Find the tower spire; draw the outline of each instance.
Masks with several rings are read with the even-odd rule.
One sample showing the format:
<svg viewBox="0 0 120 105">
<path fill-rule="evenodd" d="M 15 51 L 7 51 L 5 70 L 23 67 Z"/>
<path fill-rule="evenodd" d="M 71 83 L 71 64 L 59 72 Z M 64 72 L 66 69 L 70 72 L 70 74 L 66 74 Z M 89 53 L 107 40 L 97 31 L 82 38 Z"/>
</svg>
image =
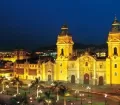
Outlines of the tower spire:
<svg viewBox="0 0 120 105">
<path fill-rule="evenodd" d="M 68 28 L 67 24 L 63 24 L 61 28 L 61 31 L 59 35 L 61 36 L 65 36 L 68 35 L 66 36 L 71 36 L 68 31 Z"/>
<path fill-rule="evenodd" d="M 116 13 L 114 19 L 114 20 L 112 24 L 112 28 L 111 31 L 114 32 L 120 32 L 120 23 L 117 18 L 116 15 Z"/>
<path fill-rule="evenodd" d="M 117 17 L 115 13 L 115 17 L 114 20 L 117 20 Z"/>
</svg>

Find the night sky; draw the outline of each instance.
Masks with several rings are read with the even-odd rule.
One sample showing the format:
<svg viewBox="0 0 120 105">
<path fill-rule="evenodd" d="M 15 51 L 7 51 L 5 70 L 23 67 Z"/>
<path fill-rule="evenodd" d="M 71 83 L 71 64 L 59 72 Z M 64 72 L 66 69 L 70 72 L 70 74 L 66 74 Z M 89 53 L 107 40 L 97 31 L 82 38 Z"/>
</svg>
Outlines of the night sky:
<svg viewBox="0 0 120 105">
<path fill-rule="evenodd" d="M 65 23 L 66 24 L 67 24 L 69 28 L 69 32 L 72 34 L 74 42 L 82 43 L 87 44 L 102 44 L 106 42 L 107 36 L 109 31 L 111 27 L 111 24 L 114 19 L 116 13 L 116 15 L 119 21 L 120 19 L 120 0 L 0 0 L 0 49 L 14 48 L 17 46 L 26 48 L 31 49 L 37 48 L 43 46 L 47 46 L 56 44 L 57 37 L 60 31 L 61 26 Z"/>
</svg>

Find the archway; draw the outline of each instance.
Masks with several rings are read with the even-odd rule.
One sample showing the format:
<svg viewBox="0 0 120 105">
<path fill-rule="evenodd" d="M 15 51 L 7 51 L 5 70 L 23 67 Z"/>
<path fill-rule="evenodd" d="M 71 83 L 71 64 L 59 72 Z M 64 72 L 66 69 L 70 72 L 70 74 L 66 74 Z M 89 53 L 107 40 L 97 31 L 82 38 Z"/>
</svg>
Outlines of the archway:
<svg viewBox="0 0 120 105">
<path fill-rule="evenodd" d="M 89 74 L 86 73 L 84 76 L 84 84 L 89 84 Z"/>
<path fill-rule="evenodd" d="M 26 81 L 28 78 L 28 76 L 26 76 Z"/>
<path fill-rule="evenodd" d="M 103 85 L 103 76 L 100 76 L 99 79 L 99 85 Z"/>
<path fill-rule="evenodd" d="M 71 78 L 71 83 L 75 83 L 75 75 L 72 75 Z"/>
<path fill-rule="evenodd" d="M 51 75 L 48 75 L 48 81 L 51 81 Z"/>
</svg>

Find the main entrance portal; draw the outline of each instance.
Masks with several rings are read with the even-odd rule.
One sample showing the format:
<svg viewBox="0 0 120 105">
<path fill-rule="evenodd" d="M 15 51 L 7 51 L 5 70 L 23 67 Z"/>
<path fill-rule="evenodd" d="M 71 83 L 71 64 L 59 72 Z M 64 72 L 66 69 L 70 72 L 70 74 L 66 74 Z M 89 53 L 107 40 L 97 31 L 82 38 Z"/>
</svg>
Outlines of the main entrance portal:
<svg viewBox="0 0 120 105">
<path fill-rule="evenodd" d="M 48 75 L 48 81 L 51 81 L 51 75 Z"/>
<path fill-rule="evenodd" d="M 101 75 L 99 78 L 99 85 L 103 85 L 103 77 Z"/>
<path fill-rule="evenodd" d="M 75 75 L 72 75 L 71 78 L 71 83 L 75 83 Z"/>
<path fill-rule="evenodd" d="M 84 76 L 84 84 L 89 84 L 89 74 L 86 73 Z"/>
</svg>

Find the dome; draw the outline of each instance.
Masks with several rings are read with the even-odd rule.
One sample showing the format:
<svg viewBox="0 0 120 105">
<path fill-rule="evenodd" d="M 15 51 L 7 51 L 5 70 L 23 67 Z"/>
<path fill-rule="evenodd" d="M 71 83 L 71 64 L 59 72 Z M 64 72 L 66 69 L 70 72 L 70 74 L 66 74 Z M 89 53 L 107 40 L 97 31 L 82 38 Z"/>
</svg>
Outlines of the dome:
<svg viewBox="0 0 120 105">
<path fill-rule="evenodd" d="M 115 25 L 120 24 L 119 20 L 118 22 L 116 15 L 115 18 L 112 24 L 114 25 L 117 24 Z"/>
<path fill-rule="evenodd" d="M 70 36 L 69 32 L 68 31 L 68 27 L 65 23 L 64 25 L 62 25 L 60 34 L 58 35 L 62 36 L 66 36 L 66 35 Z"/>
<path fill-rule="evenodd" d="M 65 23 L 61 28 L 61 30 L 62 30 L 66 29 L 67 31 L 68 27 Z"/>
<path fill-rule="evenodd" d="M 114 33 L 119 32 L 120 32 L 120 23 L 116 17 L 115 15 L 115 18 L 112 24 L 112 27 L 111 32 L 116 32 Z"/>
</svg>

